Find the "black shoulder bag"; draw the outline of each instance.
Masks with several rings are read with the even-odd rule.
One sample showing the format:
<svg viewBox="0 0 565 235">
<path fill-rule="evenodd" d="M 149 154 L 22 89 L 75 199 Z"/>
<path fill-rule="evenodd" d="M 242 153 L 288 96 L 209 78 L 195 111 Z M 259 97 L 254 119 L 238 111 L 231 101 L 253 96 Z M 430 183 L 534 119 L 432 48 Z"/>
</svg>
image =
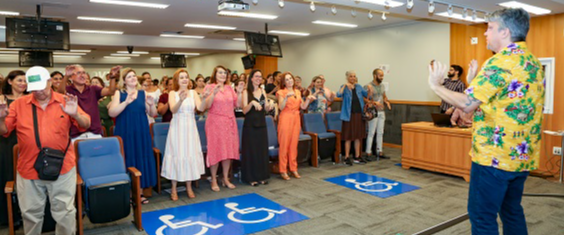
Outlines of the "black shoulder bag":
<svg viewBox="0 0 565 235">
<path fill-rule="evenodd" d="M 32 105 L 33 116 L 34 120 L 34 125 L 35 137 L 37 146 L 40 151 L 34 164 L 34 168 L 35 168 L 38 174 L 39 179 L 44 180 L 53 181 L 57 180 L 61 172 L 61 171 L 66 153 L 70 145 L 71 140 L 69 135 L 68 143 L 64 152 L 60 150 L 49 148 L 42 148 L 40 141 L 38 127 L 37 113 L 35 105 Z"/>
</svg>

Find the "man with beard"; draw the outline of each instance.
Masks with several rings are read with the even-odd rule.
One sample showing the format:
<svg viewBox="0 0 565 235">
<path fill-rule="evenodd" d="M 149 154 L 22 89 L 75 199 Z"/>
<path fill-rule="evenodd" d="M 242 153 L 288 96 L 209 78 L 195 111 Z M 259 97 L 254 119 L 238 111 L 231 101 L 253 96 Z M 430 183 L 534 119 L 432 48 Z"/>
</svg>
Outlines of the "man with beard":
<svg viewBox="0 0 565 235">
<path fill-rule="evenodd" d="M 372 154 L 372 148 L 373 140 L 376 131 L 376 134 L 377 153 L 375 153 L 378 158 L 389 158 L 384 156 L 382 142 L 383 144 L 383 139 L 385 120 L 385 116 L 384 105 L 386 105 L 389 110 L 391 110 L 391 106 L 385 92 L 385 87 L 382 83 L 384 76 L 384 71 L 378 67 L 377 69 L 373 70 L 373 81 L 363 87 L 367 90 L 371 88 L 373 92 L 371 98 L 366 102 L 374 102 L 377 107 L 378 112 L 378 116 L 374 118 L 368 122 L 368 135 L 366 141 L 366 154 L 369 160 Z"/>
<path fill-rule="evenodd" d="M 460 93 L 463 93 L 465 89 L 466 88 L 464 83 L 460 80 L 460 77 L 463 73 L 463 69 L 461 66 L 453 64 L 450 68 L 448 72 L 448 78 L 444 78 L 443 86 L 449 90 Z M 440 110 L 442 114 L 443 113 L 451 115 L 455 109 L 454 106 L 448 103 L 444 100 L 443 99 L 440 106 Z"/>
</svg>

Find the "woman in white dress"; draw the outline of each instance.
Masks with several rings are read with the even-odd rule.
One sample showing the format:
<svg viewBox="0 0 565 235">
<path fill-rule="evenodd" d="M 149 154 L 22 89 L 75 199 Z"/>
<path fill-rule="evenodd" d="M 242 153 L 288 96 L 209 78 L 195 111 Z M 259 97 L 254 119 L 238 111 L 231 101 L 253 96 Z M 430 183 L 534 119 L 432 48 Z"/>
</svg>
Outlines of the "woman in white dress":
<svg viewBox="0 0 565 235">
<path fill-rule="evenodd" d="M 186 182 L 187 193 L 189 198 L 195 197 L 191 187 L 191 182 L 200 179 L 201 175 L 205 173 L 204 161 L 198 132 L 195 119 L 195 108 L 202 112 L 205 107 L 205 102 L 201 102 L 200 98 L 196 92 L 188 89 L 190 81 L 187 70 L 179 69 L 174 73 L 173 80 L 174 91 L 169 91 L 169 106 L 173 115 L 168 133 L 161 174 L 164 177 L 172 181 L 171 199 L 174 201 L 178 200 L 177 189 L 177 182 Z"/>
</svg>

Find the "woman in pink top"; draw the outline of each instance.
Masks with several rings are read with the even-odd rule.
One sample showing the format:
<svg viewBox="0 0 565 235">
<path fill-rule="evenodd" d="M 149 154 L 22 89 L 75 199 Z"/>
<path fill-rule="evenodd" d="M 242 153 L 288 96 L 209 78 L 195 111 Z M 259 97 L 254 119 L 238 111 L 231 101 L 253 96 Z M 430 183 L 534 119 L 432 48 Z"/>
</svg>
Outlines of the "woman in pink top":
<svg viewBox="0 0 565 235">
<path fill-rule="evenodd" d="M 232 159 L 239 160 L 239 136 L 234 112 L 234 108 L 241 107 L 241 94 L 244 90 L 239 88 L 237 94 L 230 85 L 230 83 L 227 79 L 227 69 L 222 66 L 216 66 L 211 77 L 210 84 L 205 87 L 206 107 L 209 107 L 208 116 L 205 127 L 207 142 L 207 155 L 206 166 L 210 167 L 212 180 L 211 185 L 212 190 L 217 192 L 221 189 L 218 186 L 216 176 L 219 164 L 221 161 L 223 172 L 223 179 L 222 184 L 232 190 L 236 186 L 230 183 L 228 175 Z"/>
</svg>

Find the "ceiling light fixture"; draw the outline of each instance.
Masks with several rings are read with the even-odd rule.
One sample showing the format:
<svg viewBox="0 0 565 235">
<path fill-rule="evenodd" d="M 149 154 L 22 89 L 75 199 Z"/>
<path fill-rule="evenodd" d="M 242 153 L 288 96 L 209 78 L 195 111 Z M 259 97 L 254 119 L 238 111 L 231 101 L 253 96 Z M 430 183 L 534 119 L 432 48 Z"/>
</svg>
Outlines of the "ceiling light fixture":
<svg viewBox="0 0 565 235">
<path fill-rule="evenodd" d="M 311 33 L 299 32 L 284 31 L 276 30 L 270 30 L 269 33 L 278 34 L 282 34 L 298 36 L 309 36 L 310 34 Z"/>
<path fill-rule="evenodd" d="M 15 16 L 19 16 L 20 14 L 19 12 L 5 11 L 0 11 L 0 15 L 4 15 Z"/>
<path fill-rule="evenodd" d="M 97 21 L 109 22 L 126 23 L 141 23 L 142 21 L 143 20 L 125 19 L 109 18 L 95 17 L 83 16 L 79 16 L 76 18 L 80 20 Z"/>
<path fill-rule="evenodd" d="M 179 52 L 173 52 L 172 54 L 182 55 L 189 56 L 196 56 L 201 54 L 199 53 L 195 53 Z"/>
<path fill-rule="evenodd" d="M 468 15 L 467 10 L 467 8 L 463 8 L 462 14 L 462 18 L 465 19 L 466 19 Z"/>
<path fill-rule="evenodd" d="M 521 8 L 532 14 L 539 15 L 547 14 L 551 13 L 551 10 L 544 8 L 539 7 L 523 3 L 515 1 L 508 1 L 510 2 L 499 3 L 498 5 L 508 8 Z"/>
<path fill-rule="evenodd" d="M 284 8 L 284 4 L 285 6 L 284 1 L 285 0 L 278 0 L 278 5 L 280 8 Z"/>
<path fill-rule="evenodd" d="M 385 12 L 383 12 L 382 15 L 381 19 L 384 21 L 386 21 L 387 18 Z"/>
<path fill-rule="evenodd" d="M 264 19 L 273 20 L 279 17 L 274 15 L 261 14 L 244 12 L 239 12 L 225 11 L 221 11 L 217 13 L 219 14 L 218 15 L 228 16 L 241 17 L 251 18 Z"/>
<path fill-rule="evenodd" d="M 53 57 L 56 58 L 80 58 L 83 56 L 77 55 L 55 55 L 54 53 Z"/>
<path fill-rule="evenodd" d="M 112 4 L 117 5 L 131 6 L 138 7 L 145 7 L 150 8 L 165 9 L 169 7 L 169 5 L 167 4 L 161 4 L 151 3 L 132 1 L 110 0 L 88 0 L 92 3 Z"/>
<path fill-rule="evenodd" d="M 102 58 L 109 59 L 131 59 L 131 57 L 127 57 L 115 56 L 105 56 Z"/>
<path fill-rule="evenodd" d="M 0 51 L 0 54 L 17 54 L 20 52 L 16 51 Z"/>
<path fill-rule="evenodd" d="M 0 29 L 6 29 L 6 26 L 2 25 L 0 25 Z"/>
<path fill-rule="evenodd" d="M 145 51 L 132 51 L 131 54 L 149 54 L 149 52 Z M 117 53 L 124 54 L 130 54 L 130 52 L 128 51 L 117 51 Z"/>
<path fill-rule="evenodd" d="M 367 16 L 370 20 L 374 17 L 371 11 L 369 11 Z"/>
<path fill-rule="evenodd" d="M 474 20 L 468 17 L 466 17 L 464 18 L 462 14 L 456 13 L 454 12 L 451 16 L 447 13 L 449 12 L 443 12 L 439 13 L 436 13 L 435 15 L 449 18 L 461 20 L 467 21 L 475 23 L 480 23 L 487 22 L 483 19 L 479 18 L 477 18 Z"/>
<path fill-rule="evenodd" d="M 473 10 L 472 13 L 472 19 L 474 22 L 477 18 L 476 10 Z"/>
<path fill-rule="evenodd" d="M 356 13 L 355 9 L 351 9 L 351 15 L 352 17 L 356 17 L 357 13 Z"/>
<path fill-rule="evenodd" d="M 432 0 L 430 1 L 429 2 L 428 7 L 428 11 L 431 15 L 435 10 L 435 5 L 433 0 Z"/>
<path fill-rule="evenodd" d="M 343 27 L 354 28 L 358 27 L 358 25 L 352 24 L 342 23 L 334 22 L 324 21 L 316 20 L 311 23 L 325 25 L 336 26 Z"/>
<path fill-rule="evenodd" d="M 91 51 L 92 50 L 87 50 L 77 49 L 75 50 L 71 49 L 70 52 L 81 53 L 90 53 Z"/>
<path fill-rule="evenodd" d="M 310 4 L 310 8 L 311 12 L 314 12 L 316 9 L 314 2 L 312 1 Z"/>
<path fill-rule="evenodd" d="M 171 34 L 160 34 L 160 37 L 166 37 L 179 38 L 196 39 L 201 39 L 205 38 L 204 36 L 192 35 L 187 35 Z"/>
<path fill-rule="evenodd" d="M 453 6 L 450 4 L 449 3 L 447 11 L 449 16 L 451 16 L 453 13 Z"/>
<path fill-rule="evenodd" d="M 156 60 L 160 60 L 162 58 L 158 57 L 151 57 L 150 59 Z"/>
<path fill-rule="evenodd" d="M 215 29 L 226 30 L 235 30 L 236 28 L 237 27 L 225 26 L 212 25 L 198 24 L 194 24 L 188 23 L 184 25 L 184 27 L 195 28 Z"/>
<path fill-rule="evenodd" d="M 121 31 L 110 31 L 98 30 L 94 30 L 76 29 L 70 29 L 70 32 L 77 33 L 83 33 L 100 34 L 113 34 L 120 35 L 124 33 Z"/>
<path fill-rule="evenodd" d="M 238 41 L 245 41 L 245 38 L 233 38 L 233 40 Z"/>
<path fill-rule="evenodd" d="M 109 55 L 113 56 L 117 56 L 119 57 L 128 56 L 138 57 L 141 55 L 139 54 L 127 54 L 117 53 L 113 53 Z"/>
<path fill-rule="evenodd" d="M 77 56 L 86 55 L 87 53 L 70 52 L 69 52 L 53 52 L 54 55 L 73 55 Z"/>
<path fill-rule="evenodd" d="M 384 6 L 388 8 L 392 8 L 397 7 L 404 5 L 404 3 L 398 1 L 388 0 L 359 0 L 359 2 L 360 2 L 379 5 Z"/>
<path fill-rule="evenodd" d="M 255 6 L 256 5 L 258 4 L 258 0 L 252 0 L 252 2 Z"/>
<path fill-rule="evenodd" d="M 332 4 L 331 10 L 332 14 L 336 15 L 337 13 L 337 9 L 334 4 L 333 6 Z"/>
<path fill-rule="evenodd" d="M 414 0 L 407 0 L 407 1 L 406 5 L 407 9 L 412 9 L 414 5 Z"/>
</svg>

